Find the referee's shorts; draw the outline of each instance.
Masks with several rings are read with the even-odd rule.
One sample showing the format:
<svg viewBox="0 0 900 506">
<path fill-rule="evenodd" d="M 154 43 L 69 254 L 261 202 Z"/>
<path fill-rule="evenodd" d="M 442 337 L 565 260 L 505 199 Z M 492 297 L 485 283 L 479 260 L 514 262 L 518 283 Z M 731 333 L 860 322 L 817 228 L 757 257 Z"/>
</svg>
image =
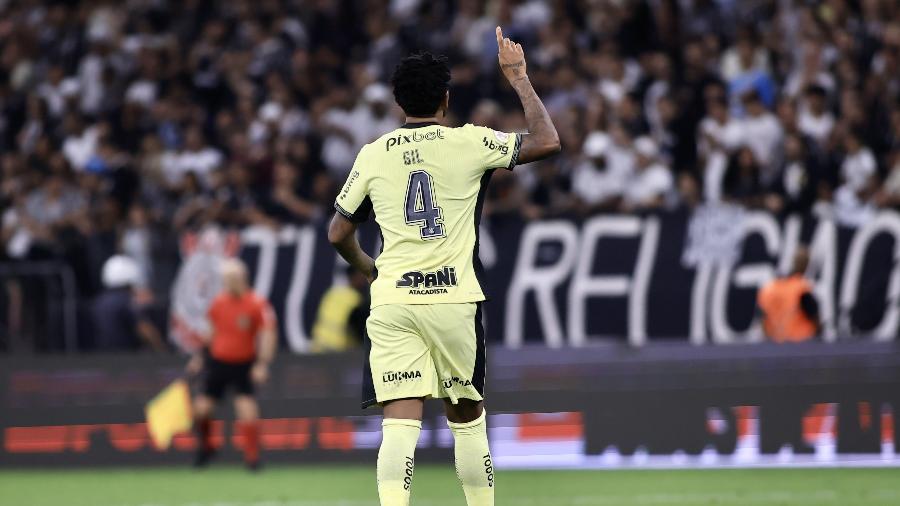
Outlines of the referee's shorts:
<svg viewBox="0 0 900 506">
<path fill-rule="evenodd" d="M 255 391 L 250 372 L 254 362 L 250 361 L 235 363 L 218 361 L 207 354 L 203 382 L 203 394 L 219 402 L 228 390 L 232 389 L 238 394 L 253 395 Z"/>
<path fill-rule="evenodd" d="M 363 385 L 363 408 L 393 400 L 409 398 L 446 398 L 455 404 L 460 399 L 483 400 L 486 365 L 485 360 L 485 343 L 480 302 L 420 305 L 393 304 L 377 306 L 372 309 L 366 325 L 369 342 L 369 348 Z"/>
</svg>

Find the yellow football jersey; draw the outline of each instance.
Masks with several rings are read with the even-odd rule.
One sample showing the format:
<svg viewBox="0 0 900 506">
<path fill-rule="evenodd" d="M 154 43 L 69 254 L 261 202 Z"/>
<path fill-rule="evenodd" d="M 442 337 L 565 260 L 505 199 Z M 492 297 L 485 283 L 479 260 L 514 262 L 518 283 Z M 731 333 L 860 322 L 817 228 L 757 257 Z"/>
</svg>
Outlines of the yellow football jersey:
<svg viewBox="0 0 900 506">
<path fill-rule="evenodd" d="M 361 149 L 335 204 L 336 210 L 352 221 L 358 223 L 365 221 L 373 210 L 383 238 L 383 250 L 376 260 L 377 277 L 371 288 L 372 307 L 387 304 L 426 304 L 476 302 L 486 300 L 480 279 L 482 269 L 478 254 L 478 233 L 482 205 L 490 175 L 495 168 L 512 169 L 516 164 L 522 136 L 468 124 L 458 128 L 451 128 L 434 123 L 407 124 L 386 134 Z"/>
</svg>

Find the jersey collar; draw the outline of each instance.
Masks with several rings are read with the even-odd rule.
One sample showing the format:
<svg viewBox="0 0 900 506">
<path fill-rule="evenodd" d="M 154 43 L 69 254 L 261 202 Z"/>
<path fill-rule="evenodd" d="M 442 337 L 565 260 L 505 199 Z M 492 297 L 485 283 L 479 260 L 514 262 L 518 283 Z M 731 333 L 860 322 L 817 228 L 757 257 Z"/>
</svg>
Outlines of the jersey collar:
<svg viewBox="0 0 900 506">
<path fill-rule="evenodd" d="M 425 127 L 430 126 L 439 125 L 439 122 L 430 121 L 432 122 L 426 122 L 406 123 L 400 127 L 402 128 L 409 129 Z"/>
</svg>

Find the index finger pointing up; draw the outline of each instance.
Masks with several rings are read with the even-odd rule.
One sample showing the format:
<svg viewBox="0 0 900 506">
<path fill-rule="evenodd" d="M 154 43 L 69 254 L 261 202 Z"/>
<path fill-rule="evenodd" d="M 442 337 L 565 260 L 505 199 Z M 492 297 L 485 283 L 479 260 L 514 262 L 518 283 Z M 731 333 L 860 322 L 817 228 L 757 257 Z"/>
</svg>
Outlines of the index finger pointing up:
<svg viewBox="0 0 900 506">
<path fill-rule="evenodd" d="M 503 37 L 503 35 L 502 30 L 500 26 L 497 26 L 495 31 L 497 40 L 498 46 L 502 45 Z"/>
</svg>

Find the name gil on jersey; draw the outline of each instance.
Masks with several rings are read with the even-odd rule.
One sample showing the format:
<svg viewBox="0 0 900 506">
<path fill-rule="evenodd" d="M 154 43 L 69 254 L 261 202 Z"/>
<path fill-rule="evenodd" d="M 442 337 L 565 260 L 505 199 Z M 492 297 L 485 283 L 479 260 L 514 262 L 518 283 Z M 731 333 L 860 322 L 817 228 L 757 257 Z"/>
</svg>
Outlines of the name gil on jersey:
<svg viewBox="0 0 900 506">
<path fill-rule="evenodd" d="M 410 288 L 409 294 L 416 295 L 423 295 L 449 293 L 446 287 L 452 287 L 457 286 L 457 279 L 455 267 L 451 267 L 445 266 L 443 269 L 431 272 L 411 271 L 404 274 L 401 277 L 396 283 L 396 288 Z"/>
<path fill-rule="evenodd" d="M 441 129 L 424 133 L 416 131 L 410 134 L 401 134 L 391 137 L 386 140 L 386 151 L 390 151 L 391 148 L 394 147 L 415 142 L 428 141 L 439 139 L 443 140 L 445 138 Z"/>
</svg>

